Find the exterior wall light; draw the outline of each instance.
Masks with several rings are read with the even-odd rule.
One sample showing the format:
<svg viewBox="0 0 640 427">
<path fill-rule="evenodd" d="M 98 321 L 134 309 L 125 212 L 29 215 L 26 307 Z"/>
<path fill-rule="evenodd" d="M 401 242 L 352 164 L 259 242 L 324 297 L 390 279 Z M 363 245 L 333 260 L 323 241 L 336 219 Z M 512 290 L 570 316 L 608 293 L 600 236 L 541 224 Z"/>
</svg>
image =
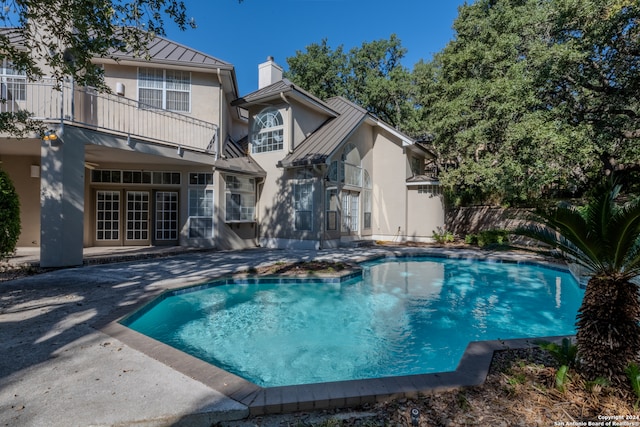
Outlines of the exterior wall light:
<svg viewBox="0 0 640 427">
<path fill-rule="evenodd" d="M 45 141 L 58 141 L 59 139 L 58 135 L 54 132 L 56 131 L 46 130 L 42 139 Z"/>
<path fill-rule="evenodd" d="M 42 136 L 42 140 L 50 143 L 50 146 L 55 147 L 59 146 L 63 144 L 62 136 L 64 130 L 61 125 L 60 128 L 56 130 L 46 130 Z"/>
</svg>

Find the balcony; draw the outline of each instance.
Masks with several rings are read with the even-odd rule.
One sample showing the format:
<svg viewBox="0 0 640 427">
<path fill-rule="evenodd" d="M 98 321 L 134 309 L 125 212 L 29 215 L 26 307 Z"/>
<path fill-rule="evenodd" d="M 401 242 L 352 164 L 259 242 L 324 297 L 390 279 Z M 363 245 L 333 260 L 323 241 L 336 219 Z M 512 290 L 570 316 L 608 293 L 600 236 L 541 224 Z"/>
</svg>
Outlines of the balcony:
<svg viewBox="0 0 640 427">
<path fill-rule="evenodd" d="M 218 125 L 174 112 L 147 107 L 134 100 L 112 94 L 100 93 L 91 88 L 75 87 L 69 81 L 58 88 L 53 80 L 49 81 L 28 82 L 22 78 L 4 78 L 2 84 L 0 111 L 4 112 L 29 111 L 34 119 L 47 123 L 58 123 L 67 124 L 123 137 L 133 138 L 159 144 L 213 154 L 218 136 Z"/>
</svg>

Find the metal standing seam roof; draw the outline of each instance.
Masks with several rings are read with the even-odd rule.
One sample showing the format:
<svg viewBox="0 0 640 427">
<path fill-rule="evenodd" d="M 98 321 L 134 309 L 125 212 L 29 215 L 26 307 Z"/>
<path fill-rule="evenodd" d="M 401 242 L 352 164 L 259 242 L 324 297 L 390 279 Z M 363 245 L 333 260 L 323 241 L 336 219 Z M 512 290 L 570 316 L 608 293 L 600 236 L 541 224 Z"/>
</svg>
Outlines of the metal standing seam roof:
<svg viewBox="0 0 640 427">
<path fill-rule="evenodd" d="M 355 131 L 368 116 L 368 112 L 363 108 L 349 101 L 342 97 L 337 97 L 327 100 L 326 104 L 332 109 L 340 113 L 337 117 L 329 119 L 317 130 L 295 147 L 294 152 L 288 155 L 278 164 L 283 167 L 299 166 L 311 164 L 317 164 L 326 162 L 327 158 Z"/>
<path fill-rule="evenodd" d="M 7 38 L 10 44 L 20 49 L 25 49 L 24 42 L 24 36 L 20 33 L 18 28 L 12 27 L 0 27 L 0 35 Z"/>
<path fill-rule="evenodd" d="M 244 106 L 249 105 L 257 101 L 273 97 L 280 96 L 281 93 L 286 93 L 294 90 L 294 86 L 286 79 L 284 79 L 279 81 L 253 92 L 243 97 L 237 99 L 231 102 L 231 105 L 238 106 Z"/>
<path fill-rule="evenodd" d="M 248 137 L 245 137 L 238 141 L 235 141 L 228 137 L 224 144 L 223 151 L 223 156 L 219 158 L 215 161 L 215 166 L 217 169 L 255 176 L 266 177 L 266 171 L 247 153 L 248 143 Z"/>
<path fill-rule="evenodd" d="M 197 66 L 212 68 L 221 68 L 228 69 L 233 68 L 232 64 L 173 41 L 157 35 L 150 40 L 147 46 L 147 52 L 149 56 L 149 61 Z M 111 54 L 114 58 L 141 61 L 148 61 L 131 50 L 124 52 L 114 50 Z"/>
<path fill-rule="evenodd" d="M 124 52 L 114 49 L 109 53 L 109 57 L 122 60 L 129 60 L 145 62 L 151 62 L 170 63 L 178 65 L 195 66 L 209 68 L 233 69 L 233 65 L 229 63 L 178 43 L 157 35 L 149 41 L 147 46 L 149 58 L 141 56 L 132 50 Z M 0 35 L 7 37 L 12 45 L 20 47 L 24 47 L 24 38 L 19 28 L 11 27 L 0 27 Z"/>
</svg>

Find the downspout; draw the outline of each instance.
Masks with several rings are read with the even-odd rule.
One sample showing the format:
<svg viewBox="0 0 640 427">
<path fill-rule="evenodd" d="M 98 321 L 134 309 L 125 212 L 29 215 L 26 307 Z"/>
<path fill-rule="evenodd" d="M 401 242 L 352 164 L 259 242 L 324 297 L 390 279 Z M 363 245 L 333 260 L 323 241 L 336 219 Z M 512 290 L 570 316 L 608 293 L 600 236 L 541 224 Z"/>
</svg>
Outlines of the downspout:
<svg viewBox="0 0 640 427">
<path fill-rule="evenodd" d="M 261 197 L 262 189 L 264 185 L 264 177 L 256 178 L 255 193 L 255 197 L 256 203 L 254 216 L 255 224 L 255 230 L 254 243 L 255 247 L 261 247 L 260 240 L 260 222 L 258 216 L 260 212 L 261 206 Z"/>
<path fill-rule="evenodd" d="M 290 124 L 290 144 L 289 153 L 292 154 L 295 148 L 294 139 L 294 125 L 292 115 L 292 110 L 290 102 L 289 102 L 284 93 L 281 90 L 280 95 L 281 99 L 288 105 L 288 117 Z"/>
<path fill-rule="evenodd" d="M 216 72 L 220 86 L 219 107 L 219 116 L 222 120 L 223 102 L 222 104 L 223 92 L 223 84 L 221 74 L 221 69 L 218 67 L 216 70 Z M 220 128 L 221 122 L 217 127 L 215 136 L 216 140 L 216 148 L 215 153 L 214 160 L 217 161 L 221 154 L 222 145 L 221 141 Z"/>
<path fill-rule="evenodd" d="M 326 196 L 325 181 L 323 178 L 323 174 L 322 165 L 318 164 L 313 164 L 312 167 L 315 173 L 320 176 L 319 182 L 320 182 L 320 219 L 319 248 L 317 249 L 322 249 L 324 241 L 326 240 L 325 219 L 326 205 L 325 207 L 326 200 L 325 202 Z"/>
</svg>

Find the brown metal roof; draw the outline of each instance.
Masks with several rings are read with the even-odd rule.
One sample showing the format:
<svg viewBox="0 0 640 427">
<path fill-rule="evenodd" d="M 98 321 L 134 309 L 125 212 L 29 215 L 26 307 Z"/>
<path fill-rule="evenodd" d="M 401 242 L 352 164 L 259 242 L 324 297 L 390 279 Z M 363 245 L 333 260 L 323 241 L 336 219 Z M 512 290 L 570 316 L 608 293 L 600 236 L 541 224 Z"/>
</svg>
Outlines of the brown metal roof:
<svg viewBox="0 0 640 427">
<path fill-rule="evenodd" d="M 339 116 L 328 120 L 317 130 L 297 146 L 292 154 L 287 155 L 284 159 L 279 162 L 279 166 L 288 167 L 324 163 L 332 153 L 336 151 L 362 123 L 367 117 L 368 113 L 365 109 L 341 97 L 336 97 L 328 100 L 326 104 L 332 109 L 339 112 Z"/>
<path fill-rule="evenodd" d="M 155 35 L 147 44 L 147 51 L 148 57 L 142 57 L 134 51 L 123 52 L 115 50 L 111 53 L 112 57 L 122 60 L 128 60 L 180 65 L 205 67 L 206 68 L 217 68 L 228 69 L 233 68 L 232 64 L 219 59 L 178 43 L 160 36 Z"/>
<path fill-rule="evenodd" d="M 262 177 L 266 176 L 266 171 L 261 167 L 247 154 L 248 148 L 248 136 L 238 141 L 235 141 L 228 137 L 224 144 L 223 150 L 223 156 L 217 159 L 215 163 L 215 168 L 227 171 L 236 172 L 243 174 Z"/>
<path fill-rule="evenodd" d="M 112 58 L 144 62 L 154 62 L 166 64 L 189 66 L 195 66 L 209 68 L 233 69 L 233 65 L 214 57 L 175 42 L 160 36 L 156 36 L 148 42 L 147 49 L 148 58 L 130 50 L 125 53 L 114 48 L 109 54 Z M 0 35 L 9 38 L 11 44 L 19 47 L 24 46 L 24 39 L 18 28 L 0 27 Z M 139 37 L 144 37 L 144 34 Z"/>
<path fill-rule="evenodd" d="M 0 27 L 0 36 L 6 37 L 11 45 L 16 47 L 20 49 L 24 49 L 24 37 L 20 32 L 18 28 L 8 27 Z"/>
</svg>

